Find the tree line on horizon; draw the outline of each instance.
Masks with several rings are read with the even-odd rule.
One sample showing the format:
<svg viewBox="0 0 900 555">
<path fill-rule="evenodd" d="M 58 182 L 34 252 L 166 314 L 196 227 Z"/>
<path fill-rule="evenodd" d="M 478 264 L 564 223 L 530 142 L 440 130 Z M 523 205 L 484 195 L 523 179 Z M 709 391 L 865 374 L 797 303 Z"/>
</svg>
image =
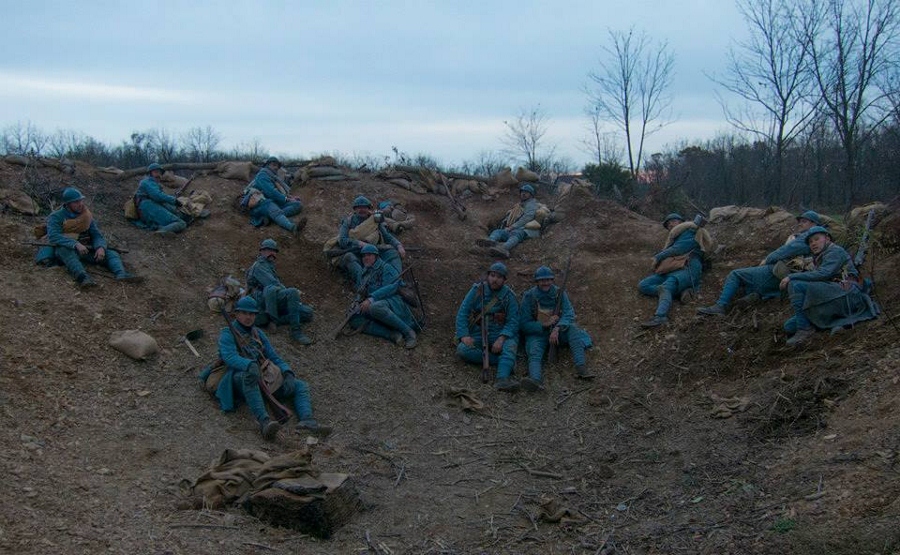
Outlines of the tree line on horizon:
<svg viewBox="0 0 900 555">
<path fill-rule="evenodd" d="M 748 37 L 730 47 L 726 74 L 709 78 L 737 101 L 720 98 L 725 117 L 734 130 L 703 142 L 681 142 L 647 156 L 645 139 L 672 121 L 670 92 L 675 60 L 668 44 L 632 27 L 626 31 L 610 30 L 597 67 L 586 74 L 586 134 L 581 144 L 593 161 L 581 167 L 579 172 L 594 184 L 594 192 L 636 207 L 648 193 L 676 208 L 686 194 L 695 205 L 709 207 L 723 204 L 805 206 L 836 210 L 871 200 L 890 200 L 900 194 L 900 3 L 895 0 L 735 0 L 748 30 Z M 224 151 L 221 136 L 212 126 L 195 127 L 180 135 L 161 129 L 138 132 L 114 146 L 77 132 L 61 131 L 49 135 L 29 123 L 18 122 L 1 130 L 0 148 L 4 153 L 45 155 L 82 160 L 98 166 L 137 167 L 153 162 L 206 162 L 229 159 L 262 160 L 268 152 L 257 140 Z M 428 153 L 410 155 L 393 146 L 391 156 L 329 154 L 346 167 L 376 171 L 391 164 L 423 166 L 442 171 L 489 177 L 506 166 L 521 165 L 542 175 L 547 181 L 580 168 L 572 160 L 556 155 L 556 147 L 545 139 L 551 120 L 539 104 L 506 121 L 500 148 L 447 168 Z"/>
</svg>

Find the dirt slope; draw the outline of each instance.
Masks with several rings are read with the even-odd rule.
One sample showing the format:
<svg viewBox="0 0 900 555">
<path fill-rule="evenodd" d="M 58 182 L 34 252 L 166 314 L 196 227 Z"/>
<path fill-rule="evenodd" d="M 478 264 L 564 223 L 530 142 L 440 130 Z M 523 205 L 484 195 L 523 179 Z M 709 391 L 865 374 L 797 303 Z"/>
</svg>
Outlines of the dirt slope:
<svg viewBox="0 0 900 555">
<path fill-rule="evenodd" d="M 138 179 L 117 183 L 80 165 L 73 179 L 50 169 L 27 172 L 0 162 L 0 187 L 24 187 L 39 195 L 72 183 L 82 188 L 108 237 L 126 249 L 125 265 L 148 278 L 144 286 L 123 286 L 103 277 L 99 289 L 81 293 L 61 268 L 39 269 L 32 264 L 33 248 L 22 244 L 39 218 L 0 214 L 0 306 L 6 307 L 0 333 L 0 467 L 5 477 L 0 494 L 0 551 L 12 553 L 735 553 L 894 553 L 900 550 L 897 410 L 900 388 L 898 333 L 884 318 L 831 337 L 820 333 L 806 350 L 786 350 L 779 325 L 789 314 L 785 303 L 772 302 L 716 320 L 694 317 L 696 306 L 712 303 L 729 268 L 753 264 L 788 233 L 753 222 L 709 227 L 729 255 L 706 278 L 700 300 L 675 307 L 669 327 L 644 333 L 636 323 L 652 315 L 653 301 L 638 296 L 635 286 L 664 237 L 659 223 L 582 194 L 565 204 L 566 218 L 541 239 L 525 242 L 510 262 L 512 287 L 521 294 L 538 264 L 562 268 L 569 252 L 575 252 L 570 290 L 581 322 L 597 343 L 588 357 L 601 376 L 592 384 L 574 381 L 566 350 L 558 367 L 547 367 L 547 393 L 503 395 L 480 383 L 479 370 L 456 361 L 451 344 L 456 307 L 490 260 L 474 243 L 516 198 L 511 194 L 492 202 L 467 199 L 468 220 L 458 221 L 444 197 L 413 194 L 365 176 L 358 182 L 310 184 L 294 189 L 303 199 L 311 223 L 296 241 L 276 228 L 253 230 L 229 205 L 243 184 L 212 177 L 197 178 L 193 185 L 214 194 L 213 217 L 174 239 L 159 238 L 126 224 L 119 211 Z M 275 444 L 261 441 L 246 408 L 225 416 L 197 386 L 196 371 L 214 352 L 220 321 L 205 306 L 206 288 L 228 272 L 242 278 L 261 239 L 271 235 L 280 242 L 279 272 L 316 310 L 311 348 L 293 347 L 283 330 L 274 335 L 274 344 L 310 384 L 318 419 L 333 425 L 337 432 L 314 449 L 314 462 L 323 470 L 353 473 L 367 509 L 326 542 L 262 524 L 240 511 L 178 511 L 178 483 L 196 477 L 226 448 L 259 448 L 276 454 L 302 446 L 302 437 L 284 433 Z M 401 237 L 406 245 L 423 248 L 410 254 L 428 306 L 429 326 L 412 352 L 363 336 L 328 339 L 351 297 L 321 257 L 321 248 L 357 194 L 404 200 L 419 224 Z M 112 330 L 140 328 L 157 338 L 165 351 L 153 362 L 135 363 L 106 346 Z M 879 298 L 889 310 L 898 305 L 897 254 L 876 250 Z M 466 413 L 446 403 L 448 387 L 468 387 L 489 406 L 483 414 Z M 712 395 L 745 398 L 746 410 L 726 419 L 711 418 Z M 548 523 L 538 516 L 546 498 L 572 510 L 581 522 Z M 207 333 L 197 344 L 204 358 L 194 358 L 178 337 L 198 327 Z"/>
</svg>

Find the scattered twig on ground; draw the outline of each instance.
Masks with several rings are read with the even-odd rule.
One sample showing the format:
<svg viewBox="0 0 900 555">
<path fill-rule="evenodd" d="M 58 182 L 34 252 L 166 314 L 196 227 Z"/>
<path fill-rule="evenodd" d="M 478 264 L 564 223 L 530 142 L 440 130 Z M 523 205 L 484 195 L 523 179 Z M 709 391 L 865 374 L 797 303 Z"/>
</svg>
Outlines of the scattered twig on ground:
<svg viewBox="0 0 900 555">
<path fill-rule="evenodd" d="M 569 399 L 574 396 L 582 392 L 594 389 L 594 386 L 587 386 L 576 390 L 567 392 L 560 400 L 556 402 L 556 408 L 558 408 Z"/>
</svg>

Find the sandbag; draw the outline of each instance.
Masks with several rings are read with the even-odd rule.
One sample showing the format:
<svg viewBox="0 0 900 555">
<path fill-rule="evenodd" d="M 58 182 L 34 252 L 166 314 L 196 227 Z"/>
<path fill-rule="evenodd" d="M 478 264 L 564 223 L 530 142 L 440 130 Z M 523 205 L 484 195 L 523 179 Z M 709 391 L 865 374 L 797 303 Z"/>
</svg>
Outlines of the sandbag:
<svg viewBox="0 0 900 555">
<path fill-rule="evenodd" d="M 171 171 L 165 171 L 161 177 L 161 182 L 167 185 L 172 187 L 179 188 L 183 186 L 188 182 L 187 178 L 180 176 Z"/>
<path fill-rule="evenodd" d="M 540 180 L 540 176 L 536 172 L 520 167 L 516 171 L 515 178 L 520 182 L 528 182 L 535 183 Z"/>
<path fill-rule="evenodd" d="M 125 217 L 130 220 L 135 220 L 139 219 L 139 216 L 133 196 L 124 203 L 123 209 Z"/>
<path fill-rule="evenodd" d="M 512 187 L 518 184 L 518 181 L 512 173 L 512 169 L 507 167 L 493 177 L 493 183 L 496 187 L 503 188 L 507 188 Z"/>
<path fill-rule="evenodd" d="M 250 161 L 245 162 L 237 161 L 225 161 L 218 164 L 214 171 L 221 177 L 225 179 L 239 179 L 245 181 L 250 181 L 253 170 L 253 165 Z"/>
<path fill-rule="evenodd" d="M 145 360 L 155 354 L 159 351 L 159 346 L 156 340 L 151 336 L 139 330 L 126 330 L 113 332 L 110 337 L 109 345 L 133 359 L 138 360 Z"/>
<path fill-rule="evenodd" d="M 36 215 L 39 210 L 38 206 L 29 195 L 22 191 L 18 191 L 9 189 L 0 189 L 0 204 L 8 207 L 20 213 L 28 215 Z"/>
</svg>

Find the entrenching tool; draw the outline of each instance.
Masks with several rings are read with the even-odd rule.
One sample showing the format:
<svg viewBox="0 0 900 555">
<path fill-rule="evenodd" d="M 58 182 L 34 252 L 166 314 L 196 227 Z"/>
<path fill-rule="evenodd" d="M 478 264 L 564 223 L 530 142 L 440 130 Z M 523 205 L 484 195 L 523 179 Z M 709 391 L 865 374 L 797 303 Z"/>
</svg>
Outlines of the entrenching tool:
<svg viewBox="0 0 900 555">
<path fill-rule="evenodd" d="M 189 332 L 182 337 L 183 341 L 189 348 L 194 355 L 199 358 L 200 356 L 199 352 L 195 348 L 191 342 L 192 340 L 196 340 L 202 338 L 205 332 L 201 329 L 197 329 Z"/>
</svg>

